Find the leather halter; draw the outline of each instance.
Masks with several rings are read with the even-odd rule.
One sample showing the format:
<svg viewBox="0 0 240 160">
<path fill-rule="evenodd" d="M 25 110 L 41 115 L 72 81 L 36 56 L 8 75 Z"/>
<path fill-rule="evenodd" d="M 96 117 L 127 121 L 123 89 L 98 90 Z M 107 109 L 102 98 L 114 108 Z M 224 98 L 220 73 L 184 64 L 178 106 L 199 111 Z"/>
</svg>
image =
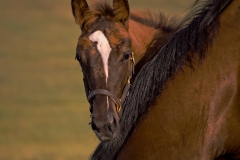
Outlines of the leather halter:
<svg viewBox="0 0 240 160">
<path fill-rule="evenodd" d="M 124 101 L 128 94 L 129 90 L 131 86 L 131 80 L 134 73 L 134 67 L 135 63 L 133 55 L 133 52 L 131 52 L 129 56 L 130 56 L 130 67 L 129 74 L 126 85 L 125 86 L 123 90 L 122 95 L 120 99 L 113 94 L 109 91 L 105 89 L 97 89 L 91 92 L 87 82 L 85 78 L 83 78 L 85 90 L 86 96 L 89 103 L 90 103 L 93 98 L 94 100 L 95 95 L 105 95 L 111 98 L 111 99 L 116 105 L 116 109 L 118 113 L 121 111 L 122 105 Z"/>
</svg>

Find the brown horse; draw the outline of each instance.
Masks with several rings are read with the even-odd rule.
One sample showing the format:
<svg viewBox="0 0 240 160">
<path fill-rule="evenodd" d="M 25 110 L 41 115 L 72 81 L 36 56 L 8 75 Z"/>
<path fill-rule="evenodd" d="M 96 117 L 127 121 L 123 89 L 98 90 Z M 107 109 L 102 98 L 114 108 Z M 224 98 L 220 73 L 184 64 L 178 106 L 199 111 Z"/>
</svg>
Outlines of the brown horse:
<svg viewBox="0 0 240 160">
<path fill-rule="evenodd" d="M 72 0 L 72 8 L 76 22 L 80 25 L 82 32 L 78 42 L 76 58 L 80 61 L 83 72 L 87 97 L 91 105 L 90 110 L 92 117 L 92 128 L 98 137 L 102 141 L 93 155 L 92 159 L 108 160 L 113 159 L 167 159 L 199 159 L 203 160 L 220 159 L 240 159 L 240 55 L 240 1 L 235 0 L 223 11 L 224 7 L 228 4 L 228 0 L 219 0 L 203 1 L 197 0 L 190 13 L 184 19 L 167 18 L 161 14 L 141 13 L 130 13 L 128 2 L 124 0 L 113 0 L 112 6 L 107 3 L 96 3 L 91 10 L 85 0 Z M 135 58 L 135 77 L 132 79 L 134 60 Z M 133 81 L 131 89 L 128 96 L 129 85 L 131 80 Z M 220 25 L 219 29 L 219 15 L 221 11 Z M 219 36 L 215 37 L 220 29 Z M 199 66 L 199 59 L 202 64 Z"/>
</svg>

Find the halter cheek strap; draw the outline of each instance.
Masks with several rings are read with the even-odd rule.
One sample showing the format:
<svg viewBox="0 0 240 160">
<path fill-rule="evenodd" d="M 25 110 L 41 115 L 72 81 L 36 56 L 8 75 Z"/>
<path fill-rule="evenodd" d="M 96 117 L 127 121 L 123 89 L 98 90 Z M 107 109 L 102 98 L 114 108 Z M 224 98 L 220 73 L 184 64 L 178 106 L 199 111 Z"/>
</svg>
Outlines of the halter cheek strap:
<svg viewBox="0 0 240 160">
<path fill-rule="evenodd" d="M 122 94 L 121 99 L 118 98 L 113 94 L 109 91 L 104 89 L 97 89 L 91 92 L 87 82 L 86 83 L 86 79 L 84 77 L 83 79 L 85 90 L 86 96 L 89 103 L 90 103 L 91 100 L 94 99 L 95 95 L 105 95 L 111 98 L 112 100 L 116 105 L 116 109 L 118 113 L 119 113 L 122 107 L 122 104 L 127 96 L 130 88 L 131 86 L 131 80 L 134 73 L 134 66 L 135 62 L 134 61 L 133 52 L 129 55 L 131 56 L 130 61 L 130 67 L 128 79 L 126 84 L 123 90 Z"/>
</svg>

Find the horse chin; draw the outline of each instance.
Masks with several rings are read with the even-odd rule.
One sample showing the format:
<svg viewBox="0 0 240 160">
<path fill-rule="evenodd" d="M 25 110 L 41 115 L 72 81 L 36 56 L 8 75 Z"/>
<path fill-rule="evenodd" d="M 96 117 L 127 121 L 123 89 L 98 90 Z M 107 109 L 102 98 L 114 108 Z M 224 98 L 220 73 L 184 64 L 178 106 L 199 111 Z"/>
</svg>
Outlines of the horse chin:
<svg viewBox="0 0 240 160">
<path fill-rule="evenodd" d="M 92 131 L 96 134 L 96 135 L 100 141 L 105 142 L 109 141 L 113 141 L 118 137 L 120 128 L 119 126 L 116 131 L 113 133 L 109 132 L 111 131 L 105 130 L 101 130 L 101 132 L 99 132 L 95 130 Z"/>
</svg>

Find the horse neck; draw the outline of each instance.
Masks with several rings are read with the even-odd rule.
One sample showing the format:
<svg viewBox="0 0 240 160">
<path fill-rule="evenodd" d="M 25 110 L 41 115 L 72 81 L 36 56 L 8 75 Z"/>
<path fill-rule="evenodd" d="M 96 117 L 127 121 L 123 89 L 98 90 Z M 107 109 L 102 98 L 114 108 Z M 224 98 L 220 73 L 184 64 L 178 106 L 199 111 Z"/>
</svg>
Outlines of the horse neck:
<svg viewBox="0 0 240 160">
<path fill-rule="evenodd" d="M 145 25 L 130 19 L 129 22 L 129 35 L 132 41 L 132 45 L 131 48 L 134 53 L 134 56 L 136 63 L 143 57 L 146 51 L 148 46 L 152 41 L 155 35 L 158 31 L 157 29 L 149 27 Z"/>
</svg>

